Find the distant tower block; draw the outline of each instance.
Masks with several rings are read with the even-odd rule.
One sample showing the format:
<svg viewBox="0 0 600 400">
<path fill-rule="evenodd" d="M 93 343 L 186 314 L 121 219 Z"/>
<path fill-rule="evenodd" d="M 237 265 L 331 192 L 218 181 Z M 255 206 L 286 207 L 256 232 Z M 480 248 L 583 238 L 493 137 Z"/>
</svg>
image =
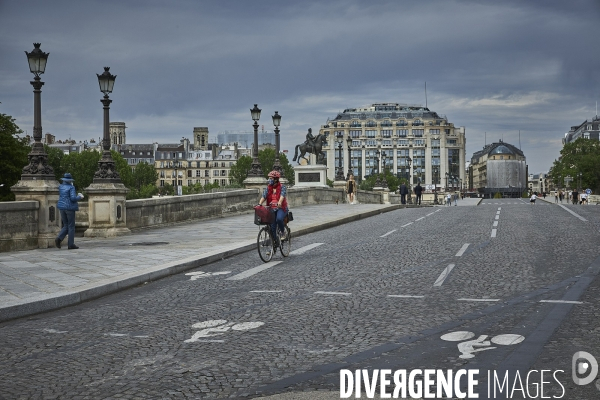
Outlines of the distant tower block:
<svg viewBox="0 0 600 400">
<path fill-rule="evenodd" d="M 125 131 L 126 127 L 124 122 L 110 122 L 109 128 L 111 145 L 116 144 L 122 145 L 126 143 L 126 135 Z"/>
<path fill-rule="evenodd" d="M 208 128 L 206 127 L 194 127 L 193 133 L 194 139 L 194 149 L 197 150 L 207 150 L 208 148 Z"/>
</svg>

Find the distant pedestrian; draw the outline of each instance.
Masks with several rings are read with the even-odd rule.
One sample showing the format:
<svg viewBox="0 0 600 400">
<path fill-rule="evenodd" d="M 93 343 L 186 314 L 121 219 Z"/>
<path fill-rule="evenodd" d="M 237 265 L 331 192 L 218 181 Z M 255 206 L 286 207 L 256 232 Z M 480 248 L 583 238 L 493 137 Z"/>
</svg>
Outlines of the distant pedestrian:
<svg viewBox="0 0 600 400">
<path fill-rule="evenodd" d="M 535 205 L 535 202 L 537 198 L 537 195 L 535 191 L 531 196 L 530 199 L 530 203 L 531 205 Z"/>
<path fill-rule="evenodd" d="M 421 205 L 422 190 L 423 190 L 419 182 L 415 188 L 414 187 L 414 192 L 416 195 L 416 203 L 414 204 Z"/>
<path fill-rule="evenodd" d="M 562 204 L 564 196 L 564 192 L 563 194 L 562 190 L 559 190 L 558 195 L 560 203 Z"/>
<path fill-rule="evenodd" d="M 577 205 L 579 200 L 579 194 L 577 190 L 573 190 L 572 195 L 572 203 L 573 205 Z"/>
<path fill-rule="evenodd" d="M 354 204 L 354 194 L 356 190 L 356 182 L 355 182 L 353 174 L 350 174 L 349 177 L 348 181 L 346 183 L 346 192 L 348 196 L 349 204 Z"/>
<path fill-rule="evenodd" d="M 75 224 L 75 212 L 78 211 L 78 201 L 84 198 L 81 193 L 77 194 L 74 186 L 73 185 L 74 180 L 70 173 L 65 173 L 61 179 L 63 182 L 59 187 L 59 199 L 57 205 L 57 207 L 60 213 L 62 224 L 62 228 L 55 240 L 56 247 L 60 249 L 62 240 L 68 235 L 68 249 L 78 249 L 79 247 L 74 244 Z"/>
<path fill-rule="evenodd" d="M 457 206 L 458 194 L 455 193 L 453 196 L 454 196 L 454 205 Z"/>
<path fill-rule="evenodd" d="M 558 198 L 558 192 L 555 191 L 555 203 L 558 203 L 559 199 Z"/>
<path fill-rule="evenodd" d="M 401 203 L 402 204 L 406 204 L 406 197 L 409 192 L 407 187 L 405 183 L 402 183 L 400 187 Z"/>
<path fill-rule="evenodd" d="M 451 198 L 451 194 L 449 192 L 446 197 L 446 204 L 447 206 L 451 206 L 451 202 L 452 202 Z"/>
</svg>

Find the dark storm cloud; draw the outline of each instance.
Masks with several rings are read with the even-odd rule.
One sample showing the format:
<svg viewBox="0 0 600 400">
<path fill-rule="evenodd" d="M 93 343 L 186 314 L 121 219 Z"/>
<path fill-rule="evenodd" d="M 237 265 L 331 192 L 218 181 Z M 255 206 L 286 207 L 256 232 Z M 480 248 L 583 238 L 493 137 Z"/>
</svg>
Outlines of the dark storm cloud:
<svg viewBox="0 0 600 400">
<path fill-rule="evenodd" d="M 32 96 L 24 50 L 31 51 L 33 41 L 42 41 L 42 49 L 50 53 L 42 99 L 44 132 L 51 132 L 59 138 L 87 139 L 101 135 L 101 97 L 95 75 L 106 65 L 117 75 L 110 120 L 127 122 L 129 142 L 172 141 L 190 135 L 194 126 L 208 126 L 212 139 L 221 130 L 251 130 L 249 110 L 255 102 L 264 109 L 260 123 L 271 129 L 270 115 L 277 109 L 282 116 L 282 147 L 289 148 L 301 141 L 308 126 L 316 130 L 339 111 L 375 102 L 425 103 L 424 82 L 428 85 L 428 105 L 467 131 L 467 158 L 484 144 L 485 131 L 488 142 L 501 138 L 518 146 L 518 130 L 531 171 L 546 171 L 559 152 L 562 133 L 595 113 L 595 102 L 600 96 L 600 58 L 595 50 L 600 12 L 598 1 L 516 1 L 486 2 L 464 1 L 333 1 L 329 2 L 233 1 L 26 1 L 0 1 L 0 111 L 15 116 L 23 129 L 32 130 Z"/>
</svg>

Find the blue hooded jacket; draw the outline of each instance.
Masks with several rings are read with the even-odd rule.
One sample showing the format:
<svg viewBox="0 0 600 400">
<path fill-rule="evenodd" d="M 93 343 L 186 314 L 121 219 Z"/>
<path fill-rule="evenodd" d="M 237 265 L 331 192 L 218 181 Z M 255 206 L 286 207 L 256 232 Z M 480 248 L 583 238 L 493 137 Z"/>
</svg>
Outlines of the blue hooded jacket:
<svg viewBox="0 0 600 400">
<path fill-rule="evenodd" d="M 59 199 L 56 207 L 60 210 L 77 211 L 79 210 L 78 203 L 77 203 L 80 199 L 76 192 L 75 187 L 68 183 L 61 183 L 59 187 Z"/>
</svg>

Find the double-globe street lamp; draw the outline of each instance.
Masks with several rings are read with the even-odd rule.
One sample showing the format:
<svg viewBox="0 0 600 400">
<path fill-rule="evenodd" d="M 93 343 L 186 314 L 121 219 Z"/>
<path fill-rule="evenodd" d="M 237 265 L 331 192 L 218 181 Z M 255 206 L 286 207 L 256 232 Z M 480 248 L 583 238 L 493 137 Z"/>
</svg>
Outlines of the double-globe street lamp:
<svg viewBox="0 0 600 400">
<path fill-rule="evenodd" d="M 408 196 L 407 200 L 408 204 L 412 204 L 412 196 L 411 194 L 412 190 L 410 182 L 410 178 L 411 174 L 410 170 L 411 170 L 412 159 L 409 156 L 407 159 L 408 166 L 407 173 Z"/>
<path fill-rule="evenodd" d="M 116 75 L 112 75 L 109 71 L 111 67 L 104 67 L 104 72 L 101 74 L 97 74 L 100 90 L 104 94 L 104 98 L 100 100 L 102 101 L 104 113 L 103 118 L 103 138 L 102 142 L 103 152 L 102 156 L 98 163 L 98 168 L 94 175 L 93 183 L 121 183 L 120 176 L 116 170 L 114 161 L 111 154 L 110 147 L 110 136 L 109 127 L 110 123 L 109 112 L 111 100 L 109 98 L 108 94 L 112 93 L 114 85 L 116 79 Z"/>
<path fill-rule="evenodd" d="M 388 188 L 388 186 L 386 178 L 386 166 L 387 156 L 385 152 L 382 152 L 382 164 L 383 176 L 381 180 L 381 186 L 384 188 Z M 380 176 L 382 175 L 380 174 L 379 174 Z"/>
<path fill-rule="evenodd" d="M 28 155 L 28 164 L 22 170 L 21 180 L 55 180 L 53 168 L 48 163 L 48 157 L 44 150 L 44 147 L 41 141 L 42 137 L 41 110 L 41 89 L 44 84 L 41 80 L 40 75 L 44 73 L 46 66 L 49 53 L 45 53 L 40 49 L 41 43 L 34 43 L 34 47 L 33 51 L 29 53 L 25 51 L 28 60 L 30 71 L 35 75 L 34 80 L 30 82 L 34 89 L 34 121 L 33 134 L 34 142 L 31 151 Z"/>
<path fill-rule="evenodd" d="M 275 131 L 276 151 L 275 160 L 273 165 L 273 169 L 283 174 L 283 169 L 280 162 L 280 132 L 279 128 L 281 120 L 281 115 L 278 114 L 278 110 L 274 112 L 276 113 L 272 116 L 273 124 L 275 128 L 274 133 Z"/>
<path fill-rule="evenodd" d="M 335 178 L 335 181 L 344 181 L 344 175 L 343 171 L 342 158 L 343 138 L 343 134 L 342 132 L 338 132 L 336 136 L 336 140 L 338 144 L 338 165 Z"/>
<path fill-rule="evenodd" d="M 347 180 L 349 180 L 350 175 L 353 174 L 351 163 L 351 153 L 352 147 L 351 149 L 352 142 L 352 138 L 348 135 L 346 140 L 347 144 L 348 154 L 348 173 L 346 179 Z"/>
<path fill-rule="evenodd" d="M 262 178 L 263 174 L 260 163 L 258 157 L 258 120 L 260 119 L 261 111 L 255 103 L 253 109 L 250 109 L 252 118 L 254 122 L 253 126 L 254 130 L 253 162 L 252 162 L 250 171 L 248 173 L 248 177 L 258 177 Z"/>
</svg>

